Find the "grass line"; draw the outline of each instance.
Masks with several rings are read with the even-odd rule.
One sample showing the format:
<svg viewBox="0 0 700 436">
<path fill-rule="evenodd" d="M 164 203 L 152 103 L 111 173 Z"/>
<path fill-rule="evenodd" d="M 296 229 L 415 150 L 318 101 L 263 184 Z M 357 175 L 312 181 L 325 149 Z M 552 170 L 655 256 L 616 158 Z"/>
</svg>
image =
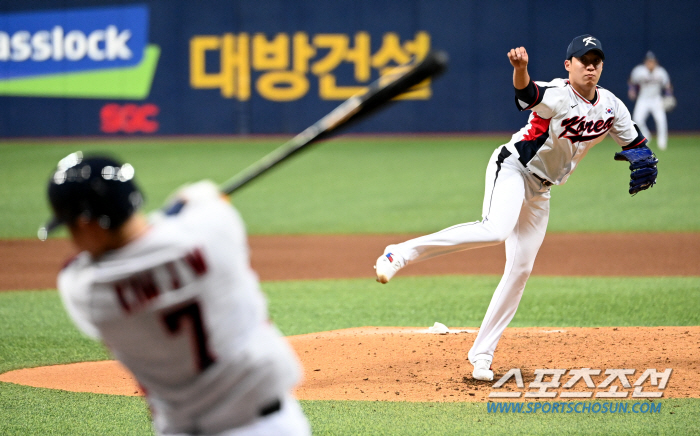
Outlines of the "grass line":
<svg viewBox="0 0 700 436">
<path fill-rule="evenodd" d="M 435 137 L 410 140 L 399 137 L 348 137 L 329 141 L 285 164 L 235 195 L 233 199 L 253 234 L 428 233 L 458 223 L 481 219 L 485 168 L 491 154 L 507 137 Z M 147 210 L 157 209 L 169 194 L 182 184 L 208 178 L 220 183 L 280 145 L 276 139 L 237 140 L 225 141 L 193 138 L 187 141 L 107 141 L 90 144 L 83 142 L 0 143 L 0 171 L 6 183 L 0 184 L 0 238 L 33 238 L 38 227 L 49 215 L 44 191 L 49 174 L 60 158 L 78 149 L 107 151 L 133 164 L 136 169 L 136 178 L 145 193 Z M 698 136 L 673 136 L 666 151 L 660 154 L 658 185 L 631 198 L 627 191 L 629 171 L 626 165 L 612 159 L 619 147 L 609 138 L 592 149 L 565 185 L 553 187 L 549 232 L 598 232 L 629 231 L 700 232 L 700 192 L 694 188 L 700 184 L 700 175 L 692 165 L 700 159 Z"/>
</svg>

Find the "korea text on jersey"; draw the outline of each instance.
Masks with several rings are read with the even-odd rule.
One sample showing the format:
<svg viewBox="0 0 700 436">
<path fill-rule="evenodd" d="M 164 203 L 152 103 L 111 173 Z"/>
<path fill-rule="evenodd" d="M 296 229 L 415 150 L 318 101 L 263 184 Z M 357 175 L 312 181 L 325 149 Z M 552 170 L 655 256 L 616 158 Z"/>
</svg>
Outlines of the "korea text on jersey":
<svg viewBox="0 0 700 436">
<path fill-rule="evenodd" d="M 491 402 L 487 403 L 487 413 L 550 413 L 555 414 L 560 413 L 565 414 L 578 413 L 600 413 L 604 414 L 631 413 L 638 414 L 657 413 L 661 413 L 662 403 L 658 402 L 640 401 L 642 402 L 539 402 L 535 403 L 531 402 Z"/>
</svg>

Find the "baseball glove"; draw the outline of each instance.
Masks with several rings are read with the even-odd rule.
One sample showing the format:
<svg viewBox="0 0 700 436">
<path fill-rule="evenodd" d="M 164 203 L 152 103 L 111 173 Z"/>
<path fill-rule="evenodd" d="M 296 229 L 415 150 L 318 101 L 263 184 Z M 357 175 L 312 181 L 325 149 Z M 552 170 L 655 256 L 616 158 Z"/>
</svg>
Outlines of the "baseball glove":
<svg viewBox="0 0 700 436">
<path fill-rule="evenodd" d="M 634 195 L 640 191 L 645 190 L 653 186 L 656 182 L 658 171 L 656 166 L 658 160 L 651 150 L 645 145 L 636 147 L 615 153 L 614 160 L 627 161 L 630 163 L 629 169 L 631 170 L 631 178 L 629 186 L 629 194 Z"/>
<path fill-rule="evenodd" d="M 663 97 L 662 102 L 664 109 L 666 112 L 670 112 L 675 108 L 677 103 L 676 98 L 672 95 L 667 95 Z"/>
</svg>

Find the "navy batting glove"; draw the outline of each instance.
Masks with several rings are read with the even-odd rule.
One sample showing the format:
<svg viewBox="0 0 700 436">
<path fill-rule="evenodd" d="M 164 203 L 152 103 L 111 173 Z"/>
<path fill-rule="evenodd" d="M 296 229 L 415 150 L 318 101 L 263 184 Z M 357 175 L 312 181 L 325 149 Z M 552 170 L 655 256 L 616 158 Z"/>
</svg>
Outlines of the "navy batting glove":
<svg viewBox="0 0 700 436">
<path fill-rule="evenodd" d="M 658 171 L 656 166 L 658 160 L 651 150 L 645 145 L 615 153 L 614 160 L 627 161 L 630 163 L 629 169 L 631 170 L 631 178 L 629 186 L 629 192 L 632 196 L 641 191 L 652 187 L 656 182 Z"/>
</svg>

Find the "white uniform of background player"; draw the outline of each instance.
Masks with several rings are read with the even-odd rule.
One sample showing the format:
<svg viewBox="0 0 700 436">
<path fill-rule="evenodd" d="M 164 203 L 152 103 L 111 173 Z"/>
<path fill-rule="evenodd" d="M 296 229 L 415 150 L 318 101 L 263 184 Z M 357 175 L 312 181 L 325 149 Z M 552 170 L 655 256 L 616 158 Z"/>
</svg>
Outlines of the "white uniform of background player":
<svg viewBox="0 0 700 436">
<path fill-rule="evenodd" d="M 401 268 L 407 264 L 462 250 L 489 246 L 505 242 L 506 260 L 504 275 L 496 289 L 468 357 L 474 367 L 473 378 L 492 381 L 493 375 L 490 366 L 498 343 L 505 329 L 514 316 L 546 231 L 549 214 L 550 186 L 564 183 L 590 149 L 608 134 L 623 148 L 643 146 L 648 142 L 636 127 L 626 106 L 609 91 L 596 86 L 602 67 L 603 52 L 599 41 L 587 34 L 574 39 L 567 53 L 569 60 L 571 51 L 575 57 L 566 63 L 571 80 L 557 79 L 550 82 L 532 82 L 527 74 L 527 54 L 524 48 L 510 50 L 509 57 L 515 68 L 516 102 L 519 109 L 532 111 L 526 126 L 512 136 L 511 140 L 494 151 L 486 170 L 482 220 L 456 225 L 432 234 L 387 247 L 376 263 L 378 281 L 385 283 Z M 590 95 L 586 98 L 572 86 L 570 80 L 583 85 Z"/>
<path fill-rule="evenodd" d="M 131 371 L 145 391 L 156 432 L 163 435 L 307 435 L 311 432 L 299 404 L 290 393 L 300 378 L 300 368 L 295 353 L 268 318 L 266 303 L 255 273 L 251 271 L 244 225 L 237 212 L 222 197 L 213 183 L 201 182 L 182 189 L 168 214 L 161 214 L 126 245 L 95 256 L 86 251 L 79 254 L 59 275 L 58 284 L 62 299 L 72 319 L 83 332 L 105 343 L 117 359 Z M 77 231 L 70 227 L 75 239 Z"/>
<path fill-rule="evenodd" d="M 639 125 L 642 132 L 647 138 L 652 138 L 646 123 L 650 113 L 653 117 L 656 126 L 657 138 L 657 143 L 660 150 L 665 150 L 667 146 L 667 122 L 666 111 L 670 108 L 664 105 L 664 97 L 672 99 L 672 88 L 669 75 L 665 69 L 659 65 L 653 53 L 648 51 L 644 64 L 638 65 L 632 70 L 629 81 L 629 98 L 636 101 L 633 113 L 633 120 Z"/>
</svg>

